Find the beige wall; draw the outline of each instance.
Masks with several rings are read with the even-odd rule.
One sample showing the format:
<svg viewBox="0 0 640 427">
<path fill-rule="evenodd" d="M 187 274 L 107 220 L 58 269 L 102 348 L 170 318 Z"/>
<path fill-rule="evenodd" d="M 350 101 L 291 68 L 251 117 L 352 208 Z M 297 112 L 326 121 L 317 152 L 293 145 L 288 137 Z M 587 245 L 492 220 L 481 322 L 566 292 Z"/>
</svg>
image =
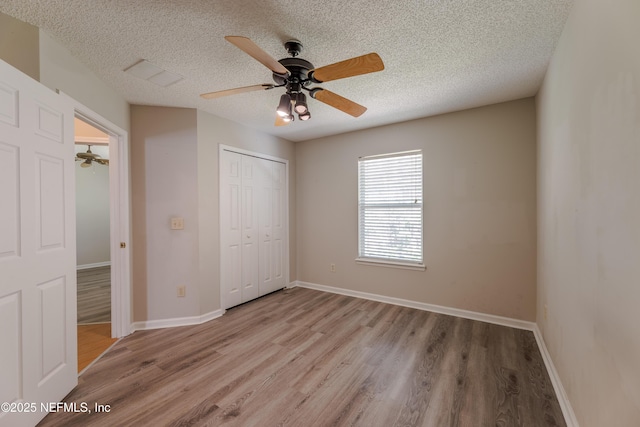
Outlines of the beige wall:
<svg viewBox="0 0 640 427">
<path fill-rule="evenodd" d="M 16 19 L 6 14 L 0 13 L 0 58 L 14 67 L 38 81 L 40 74 L 39 55 L 39 32 L 38 28 L 29 24 Z"/>
<path fill-rule="evenodd" d="M 196 110 L 190 109 L 131 105 L 131 156 L 133 217 L 132 221 L 133 281 L 133 301 L 134 321 L 167 319 L 200 315 L 198 261 L 198 244 L 199 239 L 197 154 Z M 185 230 L 170 230 L 171 217 L 183 217 Z M 180 284 L 186 286 L 186 296 L 177 298 L 177 288 Z"/>
<path fill-rule="evenodd" d="M 219 144 L 229 145 L 289 160 L 292 177 L 294 172 L 294 143 L 252 130 L 201 111 L 186 109 L 132 105 L 131 110 L 131 150 L 133 217 L 133 279 L 134 321 L 156 320 L 205 315 L 220 308 L 218 170 L 218 156 Z M 295 244 L 295 184 L 290 183 L 290 240 Z M 185 221 L 185 231 L 173 231 L 168 228 L 171 216 L 182 216 Z M 295 245 L 291 244 L 290 272 L 291 280 L 295 279 Z M 177 287 L 180 283 L 187 286 L 186 298 L 177 298 Z"/>
<path fill-rule="evenodd" d="M 640 58 L 638 47 L 640 36 L 640 3 L 636 0 L 576 1 L 554 55 L 538 98 L 539 167 L 538 248 L 538 322 L 548 348 L 581 426 L 640 426 L 640 332 L 637 312 L 640 305 Z"/>
<path fill-rule="evenodd" d="M 129 132 L 129 105 L 125 99 L 108 86 L 83 64 L 70 54 L 68 50 L 43 31 L 40 31 L 39 41 L 40 51 L 40 82 L 53 90 L 60 90 L 121 128 Z"/>
<path fill-rule="evenodd" d="M 299 143 L 296 147 L 296 192 L 298 227 L 298 279 L 306 282 L 526 320 L 535 319 L 536 233 L 536 180 L 535 105 L 532 98 Z M 357 250 L 357 161 L 359 156 L 419 149 L 424 151 L 424 248 L 426 272 L 356 264 Z M 330 263 L 336 263 L 336 273 L 330 273 Z"/>
</svg>

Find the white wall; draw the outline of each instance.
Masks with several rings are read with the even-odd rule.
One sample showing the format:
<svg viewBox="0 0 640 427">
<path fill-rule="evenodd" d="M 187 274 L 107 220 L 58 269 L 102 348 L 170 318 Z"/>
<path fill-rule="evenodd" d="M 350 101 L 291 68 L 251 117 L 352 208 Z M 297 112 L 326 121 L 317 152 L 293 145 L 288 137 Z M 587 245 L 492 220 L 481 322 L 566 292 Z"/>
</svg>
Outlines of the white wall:
<svg viewBox="0 0 640 427">
<path fill-rule="evenodd" d="M 637 312 L 640 305 L 640 50 L 640 3 L 636 0 L 577 0 L 556 50 L 537 100 L 539 145 L 538 162 L 538 322 L 551 355 L 581 426 L 640 426 L 640 332 Z"/>
<path fill-rule="evenodd" d="M 298 143 L 296 147 L 296 173 L 298 279 L 307 282 L 526 320 L 535 319 L 536 231 L 535 168 L 535 106 L 533 98 Z M 426 272 L 357 264 L 357 161 L 360 156 L 402 151 L 422 148 L 424 155 L 424 238 Z M 329 272 L 330 263 L 336 263 L 336 273 Z"/>
<path fill-rule="evenodd" d="M 81 162 L 75 162 L 76 195 L 76 218 L 77 266 L 83 266 L 110 262 L 109 183 L 109 166 L 93 163 L 91 167 L 81 168 Z M 91 151 L 105 159 L 109 159 L 109 150 L 107 146 L 92 146 Z M 88 145 L 75 145 L 76 152 L 86 152 Z"/>
</svg>

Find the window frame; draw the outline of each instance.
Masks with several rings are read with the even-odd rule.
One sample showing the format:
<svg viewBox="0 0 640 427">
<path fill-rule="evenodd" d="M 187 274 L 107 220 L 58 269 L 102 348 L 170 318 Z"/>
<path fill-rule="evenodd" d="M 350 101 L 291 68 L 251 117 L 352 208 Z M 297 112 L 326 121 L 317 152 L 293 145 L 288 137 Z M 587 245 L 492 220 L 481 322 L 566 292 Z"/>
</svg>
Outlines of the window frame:
<svg viewBox="0 0 640 427">
<path fill-rule="evenodd" d="M 426 266 L 424 262 L 424 159 L 423 150 L 419 149 L 406 151 L 358 157 L 357 205 L 358 225 L 358 255 L 355 261 L 359 264 L 398 268 L 416 270 L 425 270 Z M 420 214 L 420 260 L 416 261 L 404 260 L 396 258 L 390 258 L 363 256 L 363 223 L 362 225 L 364 207 L 361 203 L 362 172 L 361 163 L 366 161 L 387 158 L 394 158 L 408 156 L 416 154 L 420 156 Z"/>
</svg>

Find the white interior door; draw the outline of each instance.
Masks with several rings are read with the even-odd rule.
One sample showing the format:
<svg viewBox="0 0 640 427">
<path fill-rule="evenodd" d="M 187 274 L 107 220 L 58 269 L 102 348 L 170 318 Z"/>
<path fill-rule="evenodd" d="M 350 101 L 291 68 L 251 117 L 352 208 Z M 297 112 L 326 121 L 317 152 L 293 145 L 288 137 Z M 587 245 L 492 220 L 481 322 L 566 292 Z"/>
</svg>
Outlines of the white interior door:
<svg viewBox="0 0 640 427">
<path fill-rule="evenodd" d="M 4 62 L 0 62 L 0 339 L 0 402 L 19 403 L 37 403 L 34 413 L 0 412 L 0 425 L 26 426 L 35 424 L 47 414 L 41 411 L 40 402 L 59 402 L 77 383 L 76 293 L 74 161 L 73 107 L 61 97 Z"/>
</svg>

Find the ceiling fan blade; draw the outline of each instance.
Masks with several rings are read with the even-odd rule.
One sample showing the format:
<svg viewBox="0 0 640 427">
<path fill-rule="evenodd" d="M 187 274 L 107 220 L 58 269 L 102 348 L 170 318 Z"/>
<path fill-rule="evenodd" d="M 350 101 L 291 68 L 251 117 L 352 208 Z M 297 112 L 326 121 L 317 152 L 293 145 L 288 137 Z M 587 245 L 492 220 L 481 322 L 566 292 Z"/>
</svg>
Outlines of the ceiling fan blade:
<svg viewBox="0 0 640 427">
<path fill-rule="evenodd" d="M 311 79 L 316 82 L 320 83 L 345 78 L 375 72 L 384 70 L 384 65 L 381 59 L 377 53 L 369 53 L 364 55 L 339 62 L 315 69 L 310 72 Z"/>
<path fill-rule="evenodd" d="M 291 121 L 285 121 L 281 116 L 277 115 L 276 114 L 275 126 L 285 126 L 291 123 Z"/>
<path fill-rule="evenodd" d="M 252 91 L 265 90 L 271 89 L 276 86 L 272 84 L 259 84 L 255 85 L 237 88 L 219 91 L 201 94 L 200 96 L 205 99 L 213 99 L 230 95 Z"/>
<path fill-rule="evenodd" d="M 311 91 L 310 93 L 313 98 L 344 112 L 354 117 L 358 117 L 364 113 L 367 109 L 367 108 L 350 100 L 325 89 L 318 88 Z"/>
<path fill-rule="evenodd" d="M 105 165 L 109 165 L 109 159 L 95 159 L 94 161 L 100 164 Z"/>
<path fill-rule="evenodd" d="M 225 36 L 225 39 L 261 63 L 272 71 L 276 73 L 284 75 L 288 74 L 288 70 L 281 64 L 258 46 L 252 41 L 249 38 L 240 36 Z"/>
</svg>

